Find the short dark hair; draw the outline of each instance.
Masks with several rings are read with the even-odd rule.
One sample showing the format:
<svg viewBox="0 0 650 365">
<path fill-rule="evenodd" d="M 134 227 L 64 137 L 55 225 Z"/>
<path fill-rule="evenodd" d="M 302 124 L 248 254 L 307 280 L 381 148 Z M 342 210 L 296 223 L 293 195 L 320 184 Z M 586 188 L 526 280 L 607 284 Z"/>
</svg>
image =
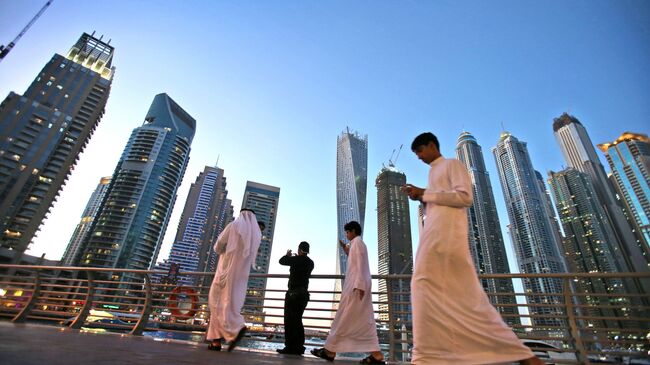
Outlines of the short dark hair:
<svg viewBox="0 0 650 365">
<path fill-rule="evenodd" d="M 308 242 L 304 241 L 301 241 L 299 245 L 299 250 L 301 250 L 306 253 L 309 253 L 310 249 L 310 246 Z"/>
<path fill-rule="evenodd" d="M 260 230 L 264 230 L 266 228 L 265 224 L 261 221 L 259 221 L 257 222 L 260 227 Z"/>
<path fill-rule="evenodd" d="M 426 132 L 417 136 L 413 141 L 411 147 L 412 151 L 416 151 L 420 146 L 425 146 L 427 145 L 431 142 L 433 142 L 438 150 L 440 149 L 438 140 L 436 136 L 430 132 Z"/>
<path fill-rule="evenodd" d="M 347 231 L 352 231 L 356 233 L 357 235 L 361 235 L 362 233 L 362 229 L 360 224 L 356 221 L 350 221 L 350 222 L 344 225 L 344 230 Z"/>
</svg>

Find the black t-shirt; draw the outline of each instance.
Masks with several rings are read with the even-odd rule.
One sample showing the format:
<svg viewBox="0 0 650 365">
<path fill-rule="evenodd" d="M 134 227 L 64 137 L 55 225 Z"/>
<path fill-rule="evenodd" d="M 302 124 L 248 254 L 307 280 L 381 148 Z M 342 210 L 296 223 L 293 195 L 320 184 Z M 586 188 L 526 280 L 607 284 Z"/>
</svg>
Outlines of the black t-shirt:
<svg viewBox="0 0 650 365">
<path fill-rule="evenodd" d="M 290 275 L 288 285 L 289 290 L 300 288 L 308 289 L 309 278 L 314 267 L 313 261 L 307 255 L 289 256 L 284 255 L 279 261 L 280 265 L 290 266 Z"/>
</svg>

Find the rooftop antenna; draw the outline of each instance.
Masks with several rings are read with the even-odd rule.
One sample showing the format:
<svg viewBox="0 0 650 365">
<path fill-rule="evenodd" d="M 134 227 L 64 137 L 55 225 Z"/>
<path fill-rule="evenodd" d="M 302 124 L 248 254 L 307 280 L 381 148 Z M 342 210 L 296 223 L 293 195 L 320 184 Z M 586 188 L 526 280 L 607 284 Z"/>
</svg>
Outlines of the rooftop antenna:
<svg viewBox="0 0 650 365">
<path fill-rule="evenodd" d="M 52 0 L 48 0 L 45 4 L 39 11 L 13 40 L 6 47 L 0 44 L 0 61 L 2 61 L 15 45 L 18 41 L 27 31 L 43 13 L 46 9 L 52 2 Z"/>
<path fill-rule="evenodd" d="M 218 154 L 217 160 L 215 164 L 215 167 L 218 167 L 218 163 L 220 158 L 220 154 Z"/>
</svg>

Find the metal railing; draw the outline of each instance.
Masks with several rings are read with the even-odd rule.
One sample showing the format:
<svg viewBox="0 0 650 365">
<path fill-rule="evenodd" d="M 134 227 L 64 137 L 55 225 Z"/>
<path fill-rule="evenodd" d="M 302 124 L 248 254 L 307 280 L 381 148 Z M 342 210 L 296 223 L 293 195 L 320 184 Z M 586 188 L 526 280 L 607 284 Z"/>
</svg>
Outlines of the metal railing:
<svg viewBox="0 0 650 365">
<path fill-rule="evenodd" d="M 167 273 L 158 271 L 46 266 L 0 265 L 0 272 L 12 272 L 0 276 L 0 317 L 15 322 L 41 322 L 87 330 L 105 330 L 202 342 L 209 318 L 208 300 L 209 284 L 214 273 L 196 272 L 180 272 L 179 277 L 195 285 L 180 285 L 165 283 Z M 635 280 L 650 280 L 650 274 L 628 273 L 592 273 L 588 274 L 510 274 L 480 275 L 481 279 L 559 280 L 563 291 L 552 293 L 516 292 L 488 293 L 493 303 L 523 342 L 546 361 L 558 364 L 589 364 L 593 362 L 630 363 L 650 363 L 649 351 L 650 309 L 646 295 L 625 292 L 623 282 Z M 409 362 L 412 345 L 412 319 L 410 311 L 410 292 L 394 290 L 410 281 L 410 275 L 373 275 L 373 282 L 385 279 L 386 292 L 373 292 L 378 333 L 382 349 L 390 361 Z M 250 327 L 242 346 L 270 349 L 283 347 L 283 305 L 288 275 L 253 275 L 267 280 L 266 290 L 259 292 L 249 291 L 243 312 Z M 303 317 L 308 348 L 323 345 L 338 304 L 333 288 L 336 275 L 312 275 L 310 282 L 310 301 Z M 620 290 L 608 289 L 602 292 L 585 291 L 583 283 L 614 281 Z M 253 299 L 263 297 L 262 305 Z"/>
</svg>

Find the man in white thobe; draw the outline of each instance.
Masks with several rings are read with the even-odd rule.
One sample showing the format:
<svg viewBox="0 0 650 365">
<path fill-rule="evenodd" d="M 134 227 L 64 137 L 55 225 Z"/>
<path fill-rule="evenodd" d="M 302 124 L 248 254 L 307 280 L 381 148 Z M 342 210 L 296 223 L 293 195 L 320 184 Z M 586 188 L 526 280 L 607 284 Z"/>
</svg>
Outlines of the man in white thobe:
<svg viewBox="0 0 650 365">
<path fill-rule="evenodd" d="M 436 364 L 491 364 L 518 361 L 523 364 L 543 364 L 517 337 L 505 323 L 490 302 L 480 283 L 469 251 L 467 207 L 471 206 L 473 201 L 471 180 L 465 166 L 456 159 L 446 159 L 440 154 L 438 140 L 432 133 L 424 133 L 413 140 L 412 149 L 416 156 L 430 166 L 427 189 L 422 189 L 407 183 L 402 189 L 411 199 L 423 202 L 425 209 L 425 218 L 420 237 L 411 284 L 413 320 L 413 351 L 412 364 L 423 365 Z"/>
<path fill-rule="evenodd" d="M 319 349 L 314 349 L 310 352 L 315 356 L 331 361 L 335 358 L 337 352 L 370 352 L 371 354 L 360 362 L 366 364 L 385 364 L 383 355 L 380 350 L 373 310 L 371 290 L 371 276 L 369 266 L 367 247 L 360 236 L 362 231 L 360 224 L 354 220 L 344 226 L 345 234 L 350 243 L 346 246 L 341 240 L 339 242 L 348 256 L 347 269 L 338 310 L 332 323 L 331 328 L 323 348 Z"/>
<path fill-rule="evenodd" d="M 246 330 L 244 318 L 241 314 L 241 310 L 244 304 L 250 269 L 254 265 L 261 239 L 261 231 L 262 227 L 257 221 L 254 212 L 248 209 L 242 209 L 239 217 L 227 225 L 218 238 L 214 246 L 214 250 L 219 256 L 218 266 L 210 289 L 209 296 L 210 321 L 206 337 L 211 343 L 208 348 L 212 350 L 220 350 L 222 339 L 230 342 L 228 351 L 232 351 L 244 335 Z"/>
</svg>

